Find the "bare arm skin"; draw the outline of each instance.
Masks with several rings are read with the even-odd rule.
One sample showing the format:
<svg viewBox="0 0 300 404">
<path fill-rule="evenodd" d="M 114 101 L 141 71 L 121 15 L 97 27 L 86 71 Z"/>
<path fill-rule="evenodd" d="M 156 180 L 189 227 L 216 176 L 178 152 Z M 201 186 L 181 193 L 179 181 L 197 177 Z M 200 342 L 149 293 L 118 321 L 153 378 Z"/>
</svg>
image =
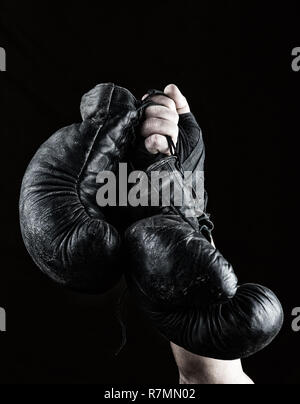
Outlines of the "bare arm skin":
<svg viewBox="0 0 300 404">
<path fill-rule="evenodd" d="M 230 361 L 223 361 L 202 357 L 191 353 L 176 345 L 171 342 L 171 346 L 179 372 L 179 384 L 254 384 L 252 380 L 244 373 L 241 362 L 240 360 Z"/>
</svg>

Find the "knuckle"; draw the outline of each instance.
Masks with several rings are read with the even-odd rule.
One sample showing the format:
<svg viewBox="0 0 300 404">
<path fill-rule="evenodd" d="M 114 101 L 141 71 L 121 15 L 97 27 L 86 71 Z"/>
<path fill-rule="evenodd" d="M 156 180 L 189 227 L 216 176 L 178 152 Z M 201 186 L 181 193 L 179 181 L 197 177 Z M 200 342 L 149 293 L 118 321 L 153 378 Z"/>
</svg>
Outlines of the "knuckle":
<svg viewBox="0 0 300 404">
<path fill-rule="evenodd" d="M 150 151 L 152 147 L 151 138 L 146 138 L 145 142 L 145 146 L 148 151 Z"/>
<path fill-rule="evenodd" d="M 177 112 L 175 111 L 173 111 L 171 112 L 172 122 L 176 123 L 176 125 L 178 124 L 179 120 L 179 116 Z"/>
<path fill-rule="evenodd" d="M 152 145 L 154 148 L 158 148 L 161 144 L 161 136 L 157 135 L 153 135 L 151 141 L 152 141 Z"/>
<path fill-rule="evenodd" d="M 176 106 L 175 102 L 171 99 L 170 98 L 166 98 L 166 102 L 169 109 L 176 110 Z"/>
<path fill-rule="evenodd" d="M 146 148 L 152 150 L 157 149 L 160 145 L 160 140 L 158 135 L 154 135 L 149 137 L 145 140 L 145 142 Z"/>
</svg>

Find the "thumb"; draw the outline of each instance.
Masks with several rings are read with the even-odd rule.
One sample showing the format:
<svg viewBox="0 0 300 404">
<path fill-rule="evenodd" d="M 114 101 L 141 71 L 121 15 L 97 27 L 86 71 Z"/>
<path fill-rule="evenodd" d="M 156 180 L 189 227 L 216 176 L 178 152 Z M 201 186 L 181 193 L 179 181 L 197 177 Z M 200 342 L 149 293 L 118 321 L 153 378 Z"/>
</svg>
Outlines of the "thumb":
<svg viewBox="0 0 300 404">
<path fill-rule="evenodd" d="M 164 89 L 164 93 L 170 97 L 175 103 L 176 105 L 177 112 L 180 116 L 180 114 L 189 113 L 190 109 L 188 103 L 186 99 L 180 91 L 178 87 L 174 84 L 170 84 Z"/>
</svg>

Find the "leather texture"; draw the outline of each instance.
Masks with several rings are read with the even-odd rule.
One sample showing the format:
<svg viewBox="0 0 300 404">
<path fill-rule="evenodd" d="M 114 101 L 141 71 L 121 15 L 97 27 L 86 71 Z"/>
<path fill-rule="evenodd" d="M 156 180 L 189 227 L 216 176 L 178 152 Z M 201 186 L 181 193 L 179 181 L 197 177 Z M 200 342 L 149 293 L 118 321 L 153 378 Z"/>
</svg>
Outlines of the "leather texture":
<svg viewBox="0 0 300 404">
<path fill-rule="evenodd" d="M 121 241 L 118 231 L 106 218 L 104 209 L 99 208 L 96 201 L 96 194 L 99 186 L 96 182 L 97 173 L 106 170 L 116 171 L 119 163 L 125 156 L 134 134 L 133 128 L 139 121 L 138 103 L 134 96 L 126 89 L 108 83 L 99 85 L 84 96 L 80 106 L 83 122 L 66 127 L 58 131 L 40 147 L 30 163 L 23 180 L 20 199 L 20 224 L 25 245 L 29 253 L 39 268 L 57 282 L 78 291 L 90 293 L 104 293 L 119 280 L 121 273 L 119 264 Z"/>
<path fill-rule="evenodd" d="M 176 207 L 174 203 L 169 207 L 160 206 L 154 211 L 150 208 L 143 219 L 136 222 L 127 231 L 125 237 L 130 265 L 126 276 L 129 287 L 136 299 L 139 306 L 162 334 L 169 340 L 191 352 L 203 356 L 223 360 L 232 360 L 250 356 L 264 348 L 277 336 L 283 324 L 283 310 L 277 297 L 267 288 L 253 284 L 239 285 L 232 266 L 212 244 L 210 235 L 213 226 L 205 210 L 202 215 L 186 216 L 191 198 L 187 198 L 183 207 Z M 179 139 L 174 157 L 155 156 L 147 170 L 148 178 L 151 183 L 150 173 L 155 170 L 178 174 L 183 170 L 203 170 L 205 152 L 202 134 L 193 114 L 185 114 L 179 121 Z M 140 219 L 140 213 L 137 208 L 137 218 Z M 193 192 L 187 188 L 186 193 Z"/>
<path fill-rule="evenodd" d="M 40 147 L 30 163 L 23 180 L 20 199 L 20 223 L 25 246 L 38 267 L 52 279 L 74 290 L 89 293 L 104 293 L 117 283 L 124 269 L 123 253 L 127 256 L 126 281 L 138 304 L 157 328 L 166 338 L 193 353 L 218 359 L 230 360 L 250 356 L 268 345 L 279 332 L 283 322 L 283 312 L 279 300 L 269 289 L 255 284 L 239 285 L 232 266 L 211 243 L 211 233 L 213 225 L 206 211 L 207 198 L 202 177 L 193 176 L 191 187 L 180 183 L 179 179 L 183 171 L 203 173 L 205 152 L 202 132 L 195 118 L 191 113 L 180 116 L 178 142 L 172 156 L 152 155 L 143 151 L 138 131 L 146 107 L 153 104 L 150 99 L 140 102 L 126 89 L 108 83 L 99 85 L 84 96 L 81 103 L 82 123 L 72 125 L 58 131 Z M 170 205 L 130 209 L 136 222 L 128 228 L 125 235 L 125 253 L 122 249 L 121 235 L 112 222 L 120 224 L 120 210 L 101 208 L 97 205 L 96 196 L 99 186 L 95 180 L 100 171 L 117 171 L 119 162 L 126 161 L 127 157 L 135 169 L 145 168 L 150 185 L 152 172 L 174 174 L 183 190 L 188 195 L 183 206 L 176 206 L 172 191 Z M 196 195 L 201 201 L 201 209 L 194 209 L 196 181 L 202 181 Z"/>
</svg>

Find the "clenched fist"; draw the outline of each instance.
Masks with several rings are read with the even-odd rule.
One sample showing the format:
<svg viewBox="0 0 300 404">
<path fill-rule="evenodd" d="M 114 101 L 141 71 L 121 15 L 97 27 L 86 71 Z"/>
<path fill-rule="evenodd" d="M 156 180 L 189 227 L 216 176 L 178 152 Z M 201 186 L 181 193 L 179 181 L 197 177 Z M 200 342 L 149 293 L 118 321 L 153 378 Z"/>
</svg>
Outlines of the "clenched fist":
<svg viewBox="0 0 300 404">
<path fill-rule="evenodd" d="M 162 153 L 167 155 L 171 155 L 166 137 L 166 136 L 170 136 L 176 146 L 179 130 L 178 125 L 179 119 L 179 115 L 190 112 L 190 109 L 186 99 L 175 84 L 169 84 L 164 90 L 164 92 L 168 97 L 161 95 L 154 95 L 150 97 L 152 101 L 161 105 L 150 106 L 146 108 L 145 115 L 146 118 L 141 127 L 141 134 L 145 139 L 145 148 L 152 154 Z M 142 98 L 144 99 L 148 96 L 147 94 Z"/>
</svg>

